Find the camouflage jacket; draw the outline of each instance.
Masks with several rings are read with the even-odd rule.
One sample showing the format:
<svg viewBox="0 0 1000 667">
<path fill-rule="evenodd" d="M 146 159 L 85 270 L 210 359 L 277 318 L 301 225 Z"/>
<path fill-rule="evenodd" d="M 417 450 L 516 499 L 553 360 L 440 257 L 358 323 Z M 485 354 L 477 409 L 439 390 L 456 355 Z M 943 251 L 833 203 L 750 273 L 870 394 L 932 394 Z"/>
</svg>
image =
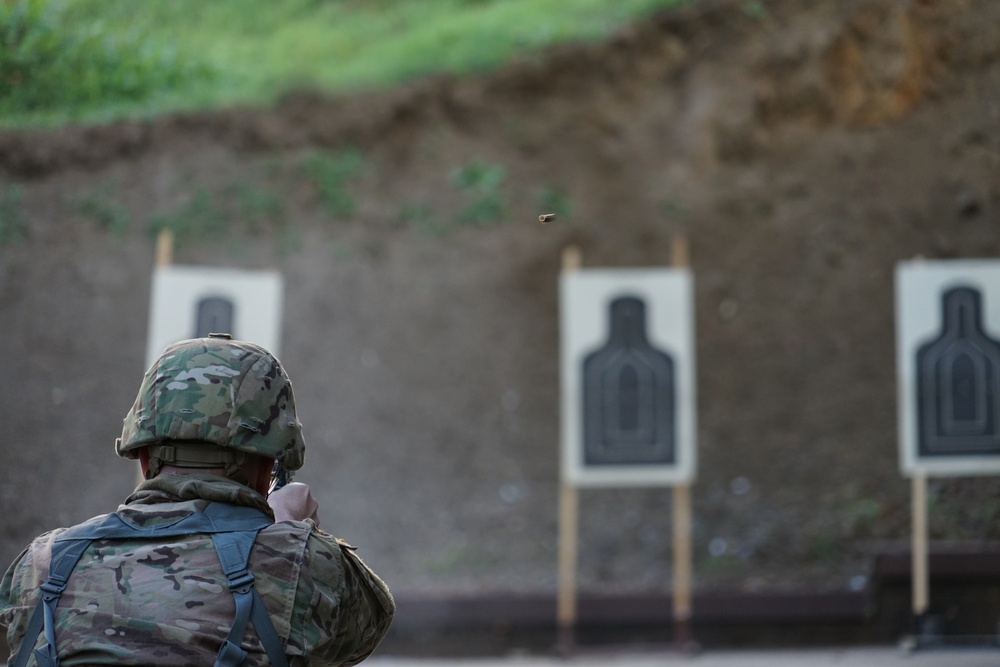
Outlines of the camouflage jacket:
<svg viewBox="0 0 1000 667">
<path fill-rule="evenodd" d="M 211 665 L 235 617 L 235 604 L 209 535 L 191 535 L 157 540 L 95 540 L 82 556 L 59 603 L 55 618 L 56 639 L 61 666 L 100 665 Z M 267 526 L 259 534 L 250 555 L 250 569 L 291 665 L 354 665 L 373 652 L 387 630 L 396 607 L 386 586 L 345 543 L 319 530 L 311 521 L 285 521 Z M 271 514 L 264 498 L 249 488 L 217 476 L 193 475 L 163 475 L 141 484 L 116 512 L 143 526 L 200 509 L 213 501 L 256 507 Z M 10 567 L 0 584 L 0 625 L 7 625 L 11 652 L 16 655 L 38 599 L 38 586 L 47 579 L 51 544 L 64 528 L 38 536 Z M 241 647 L 250 653 L 246 665 L 267 665 L 269 660 L 250 626 Z"/>
</svg>

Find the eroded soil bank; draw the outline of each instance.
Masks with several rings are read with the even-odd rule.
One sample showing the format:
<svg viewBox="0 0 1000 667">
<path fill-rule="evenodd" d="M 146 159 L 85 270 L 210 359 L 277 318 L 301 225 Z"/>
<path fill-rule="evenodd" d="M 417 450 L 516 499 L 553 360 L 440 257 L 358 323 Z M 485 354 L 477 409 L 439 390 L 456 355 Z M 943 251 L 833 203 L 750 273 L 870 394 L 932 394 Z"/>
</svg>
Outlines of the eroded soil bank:
<svg viewBox="0 0 1000 667">
<path fill-rule="evenodd" d="M 265 110 L 232 109 L 100 126 L 0 133 L 4 226 L 24 228 L 23 237 L 0 247 L 0 348 L 3 352 L 0 559 L 8 563 L 35 533 L 112 509 L 134 486 L 134 469 L 113 457 L 112 446 L 143 370 L 153 244 L 149 221 L 192 221 L 198 228 L 178 237 L 175 263 L 278 268 L 286 280 L 281 357 L 294 380 L 308 439 L 307 467 L 298 478 L 315 486 L 325 528 L 353 542 L 396 590 L 412 594 L 555 591 L 559 424 L 557 281 L 563 248 L 578 245 L 585 266 L 647 266 L 667 263 L 673 238 L 687 238 L 696 285 L 700 475 L 694 488 L 695 562 L 699 590 L 841 590 L 864 585 L 873 553 L 907 546 L 909 487 L 897 469 L 893 265 L 907 258 L 992 257 L 1000 252 L 1000 5 L 992 1 L 866 0 L 809 3 L 773 0 L 762 15 L 733 0 L 663 13 L 597 44 L 563 46 L 479 78 L 438 78 L 340 100 L 302 91 Z M 660 590 L 670 586 L 669 493 L 659 489 L 583 493 L 579 585 L 586 590 Z M 933 539 L 985 548 L 998 537 L 998 483 L 991 478 L 931 481 Z M 361 166 L 325 191 L 307 166 L 317 150 L 337 157 L 350 147 Z M 471 167 L 505 177 L 498 183 L 462 188 L 453 175 Z M 559 209 L 557 222 L 539 226 L 537 215 Z"/>
</svg>

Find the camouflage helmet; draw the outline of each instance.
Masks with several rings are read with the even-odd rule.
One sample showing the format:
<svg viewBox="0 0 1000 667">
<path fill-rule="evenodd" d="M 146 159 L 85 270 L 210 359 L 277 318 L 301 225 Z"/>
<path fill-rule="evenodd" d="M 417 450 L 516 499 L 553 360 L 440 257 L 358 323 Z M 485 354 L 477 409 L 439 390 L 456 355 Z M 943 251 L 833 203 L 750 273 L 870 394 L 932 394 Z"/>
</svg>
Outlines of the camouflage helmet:
<svg viewBox="0 0 1000 667">
<path fill-rule="evenodd" d="M 116 442 L 116 454 L 135 460 L 140 449 L 152 445 L 159 451 L 175 445 L 190 452 L 196 444 L 202 451 L 192 458 L 204 467 L 213 461 L 231 464 L 233 459 L 215 460 L 209 450 L 221 450 L 228 455 L 237 454 L 240 464 L 247 453 L 276 459 L 283 468 L 294 470 L 303 466 L 304 442 L 296 414 L 291 382 L 277 359 L 265 349 L 253 343 L 234 340 L 227 334 L 211 334 L 206 338 L 186 340 L 168 346 L 145 374 L 134 403 L 124 420 L 122 435 Z"/>
</svg>

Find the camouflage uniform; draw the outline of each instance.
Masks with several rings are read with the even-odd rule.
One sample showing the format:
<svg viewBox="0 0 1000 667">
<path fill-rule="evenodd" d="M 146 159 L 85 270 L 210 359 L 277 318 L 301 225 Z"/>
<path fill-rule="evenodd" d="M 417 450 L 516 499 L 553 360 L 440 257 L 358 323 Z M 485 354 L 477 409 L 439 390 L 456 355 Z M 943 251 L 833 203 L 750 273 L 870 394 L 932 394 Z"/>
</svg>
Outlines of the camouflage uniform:
<svg viewBox="0 0 1000 667">
<path fill-rule="evenodd" d="M 55 621 L 60 659 L 65 667 L 81 665 L 211 665 L 234 616 L 236 608 L 210 537 L 203 534 L 162 541 L 137 542 L 95 541 L 81 559 L 59 604 Z M 311 521 L 283 521 L 261 530 L 251 553 L 250 565 L 259 591 L 292 665 L 352 665 L 371 654 L 388 629 L 395 607 L 387 587 L 346 544 L 319 530 Z M 117 512 L 140 525 L 174 519 L 216 501 L 256 507 L 270 514 L 264 498 L 244 485 L 213 475 L 195 473 L 190 475 L 164 475 L 143 483 Z M 0 585 L 0 624 L 9 625 L 8 640 L 13 654 L 19 649 L 28 619 L 37 601 L 37 588 L 47 577 L 51 543 L 62 528 L 39 536 L 11 566 Z M 269 664 L 254 632 L 248 632 L 241 647 L 249 652 L 248 665 Z"/>
<path fill-rule="evenodd" d="M 277 360 L 259 345 L 205 337 L 170 346 L 147 372 L 115 448 L 119 455 L 134 459 L 148 447 L 150 475 L 115 513 L 132 526 L 166 526 L 216 503 L 255 508 L 273 519 L 273 512 L 262 495 L 243 482 L 241 464 L 252 454 L 273 459 L 289 470 L 302 466 L 304 447 L 289 380 Z M 79 559 L 54 612 L 55 643 L 61 665 L 211 665 L 233 624 L 237 606 L 211 536 L 203 533 L 150 537 L 143 533 L 141 539 L 95 539 Z M 353 665 L 367 657 L 384 637 L 396 608 L 387 587 L 345 543 L 319 530 L 311 520 L 271 523 L 259 531 L 250 552 L 249 569 L 290 665 Z M 40 595 L 39 588 L 48 578 L 53 544 L 66 529 L 58 529 L 37 537 L 12 565 L 0 583 L 0 625 L 8 626 L 8 642 L 15 656 L 19 651 Z M 239 643 L 248 654 L 245 665 L 267 665 L 269 660 L 252 625 Z M 157 474 L 162 465 L 193 468 L 184 474 Z M 227 477 L 194 470 L 225 467 Z M 46 643 L 41 632 L 35 646 Z"/>
</svg>

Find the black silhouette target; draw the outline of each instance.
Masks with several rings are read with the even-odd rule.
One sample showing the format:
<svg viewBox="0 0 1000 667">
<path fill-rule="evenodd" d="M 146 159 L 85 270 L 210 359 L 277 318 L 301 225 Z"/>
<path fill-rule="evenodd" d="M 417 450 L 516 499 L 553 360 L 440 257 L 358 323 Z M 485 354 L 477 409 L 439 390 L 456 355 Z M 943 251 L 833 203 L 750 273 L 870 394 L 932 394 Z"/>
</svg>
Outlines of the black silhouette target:
<svg viewBox="0 0 1000 667">
<path fill-rule="evenodd" d="M 585 357 L 582 373 L 583 382 L 584 462 L 585 466 L 618 465 L 673 464 L 676 456 L 676 395 L 674 362 L 669 354 L 649 344 L 646 329 L 646 303 L 638 297 L 627 296 L 614 299 L 609 308 L 609 337 L 602 347 Z"/>
<path fill-rule="evenodd" d="M 598 268 L 567 271 L 560 276 L 561 420 L 561 470 L 563 479 L 576 486 L 657 486 L 693 482 L 697 472 L 693 306 L 693 279 L 686 269 L 654 268 L 622 269 Z"/>
<path fill-rule="evenodd" d="M 231 299 L 217 296 L 201 298 L 197 303 L 196 326 L 193 337 L 197 338 L 206 337 L 211 333 L 229 333 L 239 340 L 239 334 L 234 329 L 234 320 L 235 304 Z"/>
<path fill-rule="evenodd" d="M 945 291 L 941 298 L 942 325 L 939 336 L 919 348 L 916 355 L 916 402 L 918 426 L 918 452 L 921 457 L 948 457 L 1000 455 L 1000 343 L 989 336 L 983 328 L 982 293 L 973 287 L 959 286 Z"/>
</svg>

